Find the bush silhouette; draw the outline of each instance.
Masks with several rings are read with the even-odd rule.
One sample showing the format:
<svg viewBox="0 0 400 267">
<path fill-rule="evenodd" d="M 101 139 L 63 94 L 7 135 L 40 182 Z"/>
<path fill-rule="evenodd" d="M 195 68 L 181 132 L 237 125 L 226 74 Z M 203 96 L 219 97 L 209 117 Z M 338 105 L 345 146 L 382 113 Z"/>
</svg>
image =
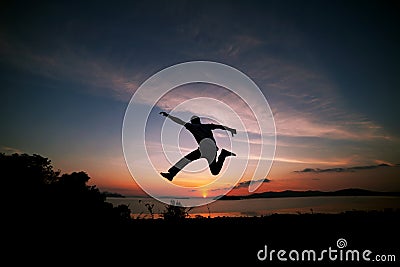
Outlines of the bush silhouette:
<svg viewBox="0 0 400 267">
<path fill-rule="evenodd" d="M 180 221 L 188 217 L 189 217 L 189 211 L 193 208 L 189 207 L 187 208 L 182 206 L 180 202 L 178 201 L 171 200 L 171 204 L 167 205 L 165 205 L 165 209 L 161 214 L 161 216 L 165 219 L 163 220 L 172 221 Z"/>
<path fill-rule="evenodd" d="M 122 205 L 115 207 L 110 203 L 106 202 L 106 195 L 94 186 L 86 185 L 91 178 L 83 171 L 60 175 L 61 171 L 55 171 L 49 159 L 36 154 L 32 155 L 24 154 L 17 154 L 7 155 L 0 152 L 0 169 L 7 193 L 11 193 L 9 197 L 13 199 L 6 206 L 9 218 L 30 224 L 51 225 L 64 225 L 67 223 L 70 225 L 95 225 L 108 223 L 121 223 L 130 221 L 130 211 L 126 205 Z"/>
</svg>

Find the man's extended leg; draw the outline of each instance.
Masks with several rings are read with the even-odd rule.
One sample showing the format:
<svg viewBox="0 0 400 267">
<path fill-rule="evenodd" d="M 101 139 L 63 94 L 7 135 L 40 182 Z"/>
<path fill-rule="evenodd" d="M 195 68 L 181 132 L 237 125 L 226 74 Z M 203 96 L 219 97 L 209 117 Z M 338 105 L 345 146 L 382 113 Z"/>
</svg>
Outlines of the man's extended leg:
<svg viewBox="0 0 400 267">
<path fill-rule="evenodd" d="M 214 159 L 209 165 L 210 170 L 213 175 L 218 175 L 221 170 L 226 157 L 231 156 L 236 156 L 236 154 L 232 152 L 222 149 L 220 155 L 218 156 L 218 160 Z"/>
<path fill-rule="evenodd" d="M 172 181 L 179 171 L 183 169 L 186 165 L 195 160 L 200 159 L 201 155 L 201 153 L 199 149 L 197 149 L 191 152 L 181 159 L 176 163 L 165 173 L 161 173 L 161 175 L 170 181 Z"/>
</svg>

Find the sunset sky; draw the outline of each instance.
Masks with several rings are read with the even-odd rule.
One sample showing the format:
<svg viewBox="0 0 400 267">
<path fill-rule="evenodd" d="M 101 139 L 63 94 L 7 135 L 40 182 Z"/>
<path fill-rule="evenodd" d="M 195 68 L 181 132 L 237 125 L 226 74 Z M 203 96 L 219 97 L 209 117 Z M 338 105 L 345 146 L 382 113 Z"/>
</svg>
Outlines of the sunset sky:
<svg viewBox="0 0 400 267">
<path fill-rule="evenodd" d="M 62 172 L 85 171 L 91 176 L 90 183 L 105 191 L 117 192 L 126 195 L 145 195 L 132 176 L 125 161 L 122 145 L 123 122 L 129 102 L 141 85 L 154 74 L 176 64 L 193 61 L 213 61 L 232 66 L 252 79 L 267 100 L 276 125 L 276 151 L 270 172 L 256 192 L 290 190 L 334 190 L 352 187 L 384 191 L 400 190 L 400 28 L 400 5 L 395 1 L 171 1 L 5 1 L 0 4 L 0 109 L 1 113 L 0 152 L 38 154 L 51 159 L 54 167 Z M 229 194 L 246 194 L 253 160 L 265 165 L 268 159 L 256 159 L 260 138 L 256 133 L 248 106 L 227 90 L 210 84 L 191 84 L 176 88 L 161 98 L 150 114 L 146 128 L 146 144 L 156 171 L 165 171 L 176 159 L 197 147 L 195 141 L 184 129 L 159 115 L 160 111 L 170 111 L 180 105 L 176 114 L 186 121 L 194 114 L 205 117 L 205 121 L 223 123 L 241 130 L 233 137 L 221 130 L 215 131 L 219 148 L 236 147 L 237 157 L 228 158 L 223 170 L 240 181 Z M 200 173 L 191 173 L 190 168 L 205 166 L 203 160 L 188 166 L 188 171 L 179 174 L 173 181 L 178 185 L 193 186 L 193 194 L 200 196 L 219 194 L 216 189 L 205 192 L 195 188 L 215 179 L 206 168 Z M 214 98 L 227 105 L 236 113 L 222 112 L 218 102 L 183 103 L 196 97 Z M 172 131 L 167 136 L 163 155 L 161 131 L 164 122 Z M 239 169 L 244 157 L 250 158 L 247 171 L 242 174 Z M 164 184 L 164 179 L 150 174 L 143 178 Z M 250 141 L 250 153 L 246 151 L 248 143 L 243 141 L 247 133 Z M 244 119 L 247 127 L 242 128 L 236 118 Z M 273 143 L 266 146 L 272 150 Z"/>
</svg>

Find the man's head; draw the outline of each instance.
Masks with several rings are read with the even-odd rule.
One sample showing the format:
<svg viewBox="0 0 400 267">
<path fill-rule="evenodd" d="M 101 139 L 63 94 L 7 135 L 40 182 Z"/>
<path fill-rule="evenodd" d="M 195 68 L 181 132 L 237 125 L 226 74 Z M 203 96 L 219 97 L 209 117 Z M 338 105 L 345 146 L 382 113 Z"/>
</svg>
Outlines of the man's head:
<svg viewBox="0 0 400 267">
<path fill-rule="evenodd" d="M 201 124 L 200 119 L 199 117 L 194 115 L 195 116 L 192 116 L 190 120 L 192 124 Z"/>
</svg>

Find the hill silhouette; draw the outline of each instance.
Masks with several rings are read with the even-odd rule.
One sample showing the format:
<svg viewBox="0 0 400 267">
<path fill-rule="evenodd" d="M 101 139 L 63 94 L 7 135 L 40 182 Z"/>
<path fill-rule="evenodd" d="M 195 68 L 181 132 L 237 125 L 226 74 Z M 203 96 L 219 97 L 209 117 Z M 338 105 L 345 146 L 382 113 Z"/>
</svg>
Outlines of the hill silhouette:
<svg viewBox="0 0 400 267">
<path fill-rule="evenodd" d="M 303 191 L 298 191 L 288 190 L 276 192 L 277 191 L 271 191 L 259 193 L 255 193 L 248 195 L 239 195 L 241 196 L 228 195 L 222 196 L 217 199 L 224 200 L 236 200 L 241 199 L 264 198 L 299 197 L 309 197 L 332 196 L 400 196 L 400 192 L 386 192 L 374 191 L 356 188 L 349 188 L 347 189 L 343 189 L 335 191 L 317 191 L 313 190 Z"/>
</svg>

